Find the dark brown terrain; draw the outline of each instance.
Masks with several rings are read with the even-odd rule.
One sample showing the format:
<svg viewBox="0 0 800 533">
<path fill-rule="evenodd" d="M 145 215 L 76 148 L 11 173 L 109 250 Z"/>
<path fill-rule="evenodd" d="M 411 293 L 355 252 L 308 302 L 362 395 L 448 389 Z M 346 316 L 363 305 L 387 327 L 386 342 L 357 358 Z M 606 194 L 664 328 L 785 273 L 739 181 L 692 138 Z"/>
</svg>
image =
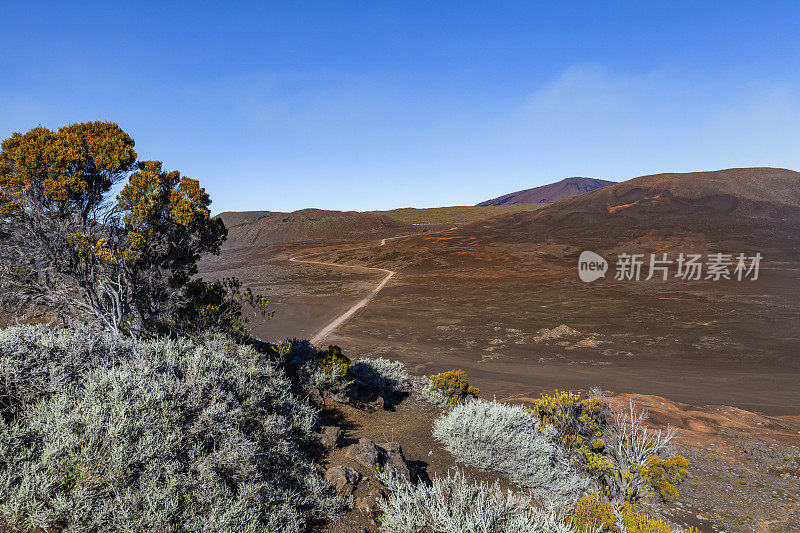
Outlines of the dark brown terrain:
<svg viewBox="0 0 800 533">
<path fill-rule="evenodd" d="M 645 176 L 566 199 L 537 211 L 511 213 L 466 224 L 419 228 L 387 227 L 364 235 L 227 248 L 221 256 L 204 260 L 203 269 L 206 276 L 235 275 L 270 295 L 276 318 L 255 328 L 264 338 L 310 337 L 372 289 L 382 275 L 358 269 L 289 263 L 289 257 L 316 252 L 320 261 L 388 269 L 398 273 L 367 306 L 323 341 L 340 345 L 351 356 L 381 356 L 405 362 L 413 374 L 426 374 L 454 368 L 464 368 L 484 397 L 523 401 L 550 389 L 586 389 L 594 385 L 633 397 L 657 411 L 656 421 L 681 427 L 680 444 L 696 466 L 682 506 L 703 525 L 713 522 L 719 531 L 791 531 L 798 525 L 797 493 L 800 393 L 800 173 L 782 169 L 758 168 L 684 174 Z M 758 280 L 713 280 L 652 279 L 628 280 L 614 280 L 614 260 L 619 253 L 705 254 L 714 252 L 763 256 Z M 576 259 L 582 250 L 594 250 L 612 264 L 605 278 L 587 284 L 578 280 Z M 409 435 L 430 432 L 429 426 L 410 429 Z M 381 237 L 398 236 L 379 247 Z"/>
<path fill-rule="evenodd" d="M 583 194 L 616 183 L 611 181 L 581 177 L 570 177 L 557 182 L 508 194 L 476 204 L 480 206 L 496 206 L 514 204 L 554 203 L 565 198 Z"/>
</svg>

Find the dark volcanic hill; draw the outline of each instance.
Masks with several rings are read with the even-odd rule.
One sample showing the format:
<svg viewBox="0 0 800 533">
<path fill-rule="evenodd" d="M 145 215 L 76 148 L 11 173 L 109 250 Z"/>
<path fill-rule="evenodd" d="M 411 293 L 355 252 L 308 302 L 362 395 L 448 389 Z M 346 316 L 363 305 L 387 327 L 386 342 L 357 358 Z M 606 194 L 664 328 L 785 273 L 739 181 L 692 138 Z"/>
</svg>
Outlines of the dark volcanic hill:
<svg viewBox="0 0 800 533">
<path fill-rule="evenodd" d="M 350 237 L 390 230 L 403 226 L 402 224 L 384 215 L 351 211 L 347 212 L 312 209 L 305 209 L 289 213 L 262 211 L 238 212 L 225 212 L 217 216 L 225 222 L 229 232 L 224 248 L 235 248 L 243 246 L 265 246 L 281 243 L 308 241 L 345 240 Z"/>
<path fill-rule="evenodd" d="M 586 193 L 616 183 L 611 181 L 581 177 L 569 177 L 558 182 L 545 185 L 512 193 L 479 203 L 478 206 L 494 206 L 514 204 L 553 203 L 566 198 Z"/>
</svg>

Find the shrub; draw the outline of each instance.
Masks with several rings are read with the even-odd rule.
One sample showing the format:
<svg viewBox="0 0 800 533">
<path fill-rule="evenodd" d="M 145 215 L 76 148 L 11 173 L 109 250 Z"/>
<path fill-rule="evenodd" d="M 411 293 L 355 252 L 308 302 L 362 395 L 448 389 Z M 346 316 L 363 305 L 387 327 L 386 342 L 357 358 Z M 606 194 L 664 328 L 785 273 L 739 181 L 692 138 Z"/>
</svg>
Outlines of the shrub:
<svg viewBox="0 0 800 533">
<path fill-rule="evenodd" d="M 665 501 L 669 501 L 677 498 L 678 496 L 676 485 L 682 482 L 684 477 L 688 474 L 689 460 L 684 457 L 679 455 L 663 457 L 656 454 L 647 458 L 643 474 L 652 487 L 660 496 Z"/>
<path fill-rule="evenodd" d="M 575 465 L 588 473 L 607 497 L 613 500 L 621 499 L 634 502 L 647 495 L 658 494 L 664 501 L 677 497 L 676 485 L 687 474 L 688 460 L 681 456 L 661 456 L 673 435 L 669 431 L 665 434 L 647 429 L 643 424 L 647 414 L 643 411 L 636 411 L 631 403 L 629 411 L 614 414 L 607 402 L 597 396 L 583 399 L 579 393 L 557 391 L 552 395 L 542 395 L 527 412 L 553 430 L 557 441 L 573 458 Z"/>
<path fill-rule="evenodd" d="M 445 372 L 430 376 L 429 381 L 423 389 L 422 394 L 425 399 L 437 405 L 443 405 L 452 406 L 460 404 L 470 399 L 477 398 L 480 393 L 479 389 L 469 385 L 465 372 L 461 370 L 452 370 Z"/>
<path fill-rule="evenodd" d="M 135 351 L 132 344 L 110 336 L 98 336 L 85 329 L 64 329 L 56 331 L 43 328 L 29 327 L 14 327 L 0 330 L 0 413 L 6 422 L 14 420 L 22 409 L 67 388 L 79 385 L 84 375 L 97 366 L 111 367 L 118 362 L 134 357 Z"/>
<path fill-rule="evenodd" d="M 287 369 L 303 388 L 317 390 L 324 404 L 326 393 L 331 395 L 340 400 L 345 400 L 351 383 L 345 379 L 348 373 L 350 361 L 342 352 L 340 347 L 332 345 L 325 351 L 318 351 L 309 341 L 293 339 L 288 348 L 277 346 L 279 353 L 286 352 L 283 357 Z"/>
<path fill-rule="evenodd" d="M 332 493 L 303 449 L 311 441 L 311 429 L 317 420 L 315 410 L 292 394 L 287 377 L 262 353 L 218 335 L 196 340 L 184 339 L 135 342 L 71 331 L 50 332 L 35 327 L 5 329 L 0 335 L 0 383 L 12 383 L 14 387 L 3 389 L 3 396 L 16 398 L 0 424 L 0 512 L 10 526 L 21 530 L 54 529 L 69 531 L 299 531 L 341 509 L 342 504 Z"/>
<path fill-rule="evenodd" d="M 452 476 L 448 473 L 447 478 L 434 478 L 431 485 L 420 484 L 414 485 L 403 479 L 390 475 L 380 476 L 390 491 L 388 498 L 378 501 L 381 512 L 380 525 L 382 531 L 394 533 L 414 533 L 422 531 L 440 533 L 484 532 L 503 533 L 575 533 L 575 529 L 567 525 L 552 508 L 542 509 L 533 508 L 528 500 L 509 491 L 504 494 L 496 483 L 492 485 L 468 483 L 461 472 L 457 471 Z"/>
<path fill-rule="evenodd" d="M 579 495 L 588 488 L 588 481 L 576 474 L 568 455 L 564 454 L 551 440 L 551 431 L 543 427 L 521 407 L 495 402 L 474 401 L 457 405 L 434 422 L 433 435 L 460 461 L 471 465 L 504 473 L 513 481 L 522 487 L 530 489 L 540 501 L 550 501 L 560 505 Z"/>
<path fill-rule="evenodd" d="M 567 517 L 567 522 L 581 531 L 587 531 L 598 530 L 604 533 L 672 533 L 673 531 L 667 523 L 648 515 L 638 512 L 638 507 L 627 502 L 615 505 L 598 494 L 594 493 L 587 495 L 580 499 L 570 511 Z M 696 529 L 692 528 L 688 533 L 700 533 Z"/>
<path fill-rule="evenodd" d="M 616 500 L 623 499 L 633 503 L 645 496 L 651 496 L 656 493 L 666 500 L 677 497 L 677 490 L 675 484 L 681 482 L 687 471 L 689 461 L 684 457 L 667 455 L 669 444 L 675 435 L 674 430 L 656 431 L 645 426 L 644 422 L 648 415 L 647 411 L 637 409 L 629 401 L 629 409 L 615 413 L 613 422 L 608 427 L 609 442 L 604 451 L 603 459 L 594 470 L 595 477 L 609 498 Z"/>
<path fill-rule="evenodd" d="M 350 361 L 342 352 L 341 348 L 336 345 L 330 345 L 327 350 L 318 353 L 319 363 L 320 367 L 327 373 L 336 374 L 342 379 L 346 377 L 349 369 Z"/>
<path fill-rule="evenodd" d="M 357 399 L 367 401 L 372 400 L 379 396 L 387 403 L 391 404 L 395 399 L 410 388 L 408 375 L 403 363 L 382 358 L 371 359 L 366 357 L 356 361 L 349 369 L 348 378 L 353 381 L 353 392 Z"/>
<path fill-rule="evenodd" d="M 570 451 L 584 452 L 585 451 L 602 452 L 605 447 L 604 434 L 611 418 L 611 409 L 601 398 L 591 398 L 581 399 L 580 393 L 557 391 L 552 395 L 543 394 L 528 411 L 542 423 L 553 428 L 558 440 L 564 448 Z"/>
</svg>

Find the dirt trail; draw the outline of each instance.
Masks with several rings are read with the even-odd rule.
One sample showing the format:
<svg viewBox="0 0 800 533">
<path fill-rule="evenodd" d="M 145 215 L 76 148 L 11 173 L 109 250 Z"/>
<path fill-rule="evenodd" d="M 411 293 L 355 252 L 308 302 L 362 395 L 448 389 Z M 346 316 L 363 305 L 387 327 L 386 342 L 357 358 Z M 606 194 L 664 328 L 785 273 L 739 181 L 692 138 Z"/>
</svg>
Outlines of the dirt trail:
<svg viewBox="0 0 800 533">
<path fill-rule="evenodd" d="M 355 314 L 359 310 L 367 305 L 380 291 L 396 273 L 395 271 L 376 267 L 371 267 L 351 265 L 344 265 L 335 263 L 320 261 L 308 260 L 303 258 L 321 254 L 325 252 L 316 252 L 318 253 L 307 254 L 290 258 L 289 261 L 294 262 L 335 267 L 339 268 L 356 269 L 385 273 L 385 275 L 380 281 L 375 288 L 343 313 L 339 315 L 313 335 L 310 339 L 311 344 L 316 345 L 337 328 L 343 324 Z M 410 236 L 408 235 L 402 235 L 381 239 L 379 246 L 386 246 L 386 241 Z"/>
</svg>

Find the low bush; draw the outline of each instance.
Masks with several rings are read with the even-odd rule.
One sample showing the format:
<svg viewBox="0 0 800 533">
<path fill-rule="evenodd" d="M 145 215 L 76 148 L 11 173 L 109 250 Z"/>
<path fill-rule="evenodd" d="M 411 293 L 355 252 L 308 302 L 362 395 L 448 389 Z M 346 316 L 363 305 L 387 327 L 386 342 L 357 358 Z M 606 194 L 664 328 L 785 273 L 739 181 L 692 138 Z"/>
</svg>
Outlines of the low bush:
<svg viewBox="0 0 800 533">
<path fill-rule="evenodd" d="M 689 460 L 682 456 L 676 455 L 664 457 L 656 454 L 648 457 L 645 463 L 644 475 L 654 491 L 660 496 L 663 501 L 669 501 L 677 498 L 678 494 L 676 485 L 680 484 L 688 473 Z"/>
<path fill-rule="evenodd" d="M 597 482 L 605 496 L 613 501 L 637 502 L 644 497 L 659 496 L 665 500 L 673 499 L 678 495 L 676 486 L 688 472 L 689 461 L 685 457 L 669 454 L 669 444 L 674 436 L 674 430 L 657 431 L 647 427 L 644 423 L 648 415 L 647 411 L 638 409 L 630 401 L 628 409 L 614 413 L 613 422 L 609 424 L 606 439 L 607 443 L 602 453 L 585 452 L 580 463 Z"/>
<path fill-rule="evenodd" d="M 363 358 L 356 361 L 349 369 L 348 378 L 353 382 L 352 393 L 356 400 L 365 401 L 371 401 L 381 396 L 385 403 L 390 405 L 397 401 L 401 395 L 408 391 L 410 387 L 410 379 L 403 363 L 382 358 Z"/>
<path fill-rule="evenodd" d="M 276 348 L 284 363 L 287 370 L 297 383 L 306 390 L 314 389 L 324 402 L 327 394 L 340 401 L 346 401 L 351 383 L 346 379 L 350 365 L 350 360 L 342 352 L 340 347 L 332 345 L 326 350 L 322 351 L 317 350 L 309 341 L 292 339 L 286 347 L 284 343 L 279 343 Z"/>
<path fill-rule="evenodd" d="M 461 370 L 452 370 L 445 372 L 430 376 L 429 381 L 421 391 L 422 397 L 431 403 L 438 405 L 442 405 L 453 406 L 478 397 L 480 393 L 479 389 L 469 385 L 465 372 Z"/>
<path fill-rule="evenodd" d="M 528 411 L 542 423 L 553 428 L 556 438 L 565 449 L 582 453 L 585 451 L 602 452 L 605 447 L 604 435 L 611 419 L 611 410 L 607 403 L 601 399 L 596 397 L 581 399 L 580 393 L 557 391 L 552 395 L 543 394 Z"/>
<path fill-rule="evenodd" d="M 599 531 L 605 533 L 674 533 L 667 523 L 639 511 L 636 505 L 625 502 L 615 506 L 601 495 L 595 493 L 584 496 L 571 509 L 567 517 L 567 522 L 582 532 L 587 531 Z M 695 528 L 691 528 L 684 533 L 701 533 Z"/>
<path fill-rule="evenodd" d="M 570 459 L 552 440 L 552 431 L 544 427 L 522 407 L 496 402 L 474 401 L 457 405 L 434 422 L 433 434 L 459 461 L 481 468 L 502 472 L 520 486 L 531 490 L 538 500 L 561 505 L 577 497 L 588 488 L 588 480 L 578 475 Z"/>
<path fill-rule="evenodd" d="M 434 478 L 430 485 L 421 484 L 413 485 L 404 479 L 389 475 L 380 475 L 389 490 L 388 498 L 379 501 L 381 531 L 389 533 L 416 533 L 422 531 L 436 533 L 489 532 L 494 533 L 577 533 L 576 529 L 566 524 L 562 517 L 551 508 L 539 509 L 531 506 L 530 501 L 509 491 L 504 494 L 497 484 L 469 484 L 460 471 L 443 478 Z"/>
<path fill-rule="evenodd" d="M 334 374 L 343 380 L 347 375 L 350 363 L 349 358 L 343 354 L 341 348 L 336 345 L 330 345 L 328 349 L 318 353 L 319 366 L 327 373 Z"/>
<path fill-rule="evenodd" d="M 224 337 L 136 342 L 66 330 L 55 332 L 23 326 L 0 332 L 0 394 L 4 399 L 4 416 L 0 421 L 0 512 L 9 526 L 22 530 L 107 531 L 303 531 L 316 521 L 337 513 L 342 507 L 304 450 L 310 442 L 317 411 L 292 393 L 289 380 L 264 354 Z"/>
<path fill-rule="evenodd" d="M 410 379 L 403 363 L 382 358 L 361 358 L 352 363 L 348 357 L 343 354 L 340 347 L 332 345 L 327 350 L 319 351 L 306 340 L 291 339 L 272 346 L 277 358 L 282 361 L 288 372 L 299 386 L 307 390 L 312 389 L 317 391 L 324 401 L 326 395 L 332 396 L 336 401 L 356 403 L 375 400 L 379 397 L 383 398 L 385 405 L 393 405 L 410 387 Z"/>
<path fill-rule="evenodd" d="M 135 352 L 133 345 L 112 336 L 96 336 L 87 329 L 64 329 L 56 331 L 32 327 L 15 327 L 0 330 L 0 375 L 2 379 L 0 386 L 0 413 L 6 422 L 14 420 L 22 409 L 67 388 L 79 385 L 88 371 L 99 366 L 111 366 L 120 361 L 132 358 Z"/>
</svg>

